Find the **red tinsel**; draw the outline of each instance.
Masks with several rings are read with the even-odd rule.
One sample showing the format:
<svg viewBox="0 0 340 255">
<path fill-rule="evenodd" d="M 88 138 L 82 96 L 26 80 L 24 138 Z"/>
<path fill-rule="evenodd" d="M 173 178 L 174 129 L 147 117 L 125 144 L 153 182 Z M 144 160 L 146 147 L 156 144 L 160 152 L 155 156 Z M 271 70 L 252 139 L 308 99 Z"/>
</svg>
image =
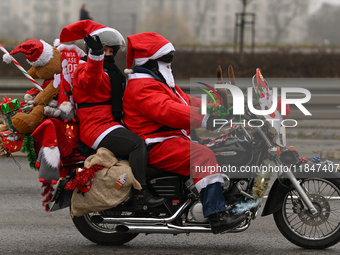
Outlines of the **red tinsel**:
<svg viewBox="0 0 340 255">
<path fill-rule="evenodd" d="M 94 164 L 96 165 L 93 165 L 89 168 L 82 168 L 83 170 L 79 173 L 78 173 L 74 179 L 66 184 L 65 189 L 68 190 L 81 189 L 81 187 L 85 186 L 96 174 L 97 171 L 103 169 L 104 167 L 100 165 Z"/>
<path fill-rule="evenodd" d="M 43 193 L 42 191 L 41 195 L 46 197 L 45 198 L 42 202 L 43 207 L 44 205 L 45 211 L 49 212 L 50 210 L 49 202 L 50 202 L 53 196 L 54 187 L 50 184 L 52 183 L 44 182 L 43 182 L 41 187 L 44 188 Z"/>
</svg>

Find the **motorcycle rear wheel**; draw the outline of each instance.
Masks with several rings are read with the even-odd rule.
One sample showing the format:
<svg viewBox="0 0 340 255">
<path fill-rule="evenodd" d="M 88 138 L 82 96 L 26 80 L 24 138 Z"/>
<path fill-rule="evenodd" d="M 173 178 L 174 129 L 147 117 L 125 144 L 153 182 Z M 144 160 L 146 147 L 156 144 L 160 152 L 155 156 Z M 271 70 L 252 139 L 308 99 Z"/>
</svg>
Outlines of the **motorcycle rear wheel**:
<svg viewBox="0 0 340 255">
<path fill-rule="evenodd" d="M 74 224 L 78 230 L 84 237 L 93 242 L 98 244 L 107 245 L 122 245 L 130 241 L 136 237 L 139 233 L 128 233 L 122 234 L 115 231 L 116 224 L 97 223 L 91 222 L 91 216 L 102 214 L 103 212 L 97 213 L 92 213 L 79 217 L 73 217 L 72 219 Z"/>
<path fill-rule="evenodd" d="M 303 180 L 301 184 L 304 188 L 318 211 L 317 215 L 312 215 L 304 206 L 298 193 L 294 190 L 292 192 L 288 192 L 284 198 L 282 208 L 273 215 L 276 224 L 280 232 L 291 242 L 301 247 L 308 249 L 323 249 L 334 245 L 340 241 L 340 180 L 336 179 L 325 179 L 313 178 Z"/>
</svg>

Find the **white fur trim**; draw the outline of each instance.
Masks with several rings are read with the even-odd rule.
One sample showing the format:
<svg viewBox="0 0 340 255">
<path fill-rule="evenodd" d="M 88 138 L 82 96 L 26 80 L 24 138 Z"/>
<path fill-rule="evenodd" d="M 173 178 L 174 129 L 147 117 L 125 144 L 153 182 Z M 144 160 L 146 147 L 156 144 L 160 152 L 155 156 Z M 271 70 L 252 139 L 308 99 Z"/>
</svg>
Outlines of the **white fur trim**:
<svg viewBox="0 0 340 255">
<path fill-rule="evenodd" d="M 209 175 L 203 178 L 195 184 L 195 186 L 199 192 L 204 188 L 210 184 L 216 183 L 217 182 L 224 183 L 224 180 L 222 174 L 212 174 L 214 175 Z"/>
<path fill-rule="evenodd" d="M 133 72 L 133 70 L 131 69 L 124 69 L 124 73 L 127 74 L 132 74 Z"/>
<path fill-rule="evenodd" d="M 43 51 L 42 53 L 36 61 L 32 62 L 30 62 L 27 58 L 27 62 L 33 66 L 35 67 L 44 66 L 52 59 L 53 55 L 53 47 L 49 44 L 42 40 L 39 40 L 42 42 L 43 46 Z"/>
<path fill-rule="evenodd" d="M 170 136 L 168 137 L 163 137 L 149 138 L 145 139 L 146 146 L 147 145 L 155 143 L 159 143 L 169 139 L 176 138 L 182 138 L 178 136 Z"/>
<path fill-rule="evenodd" d="M 58 106 L 59 109 L 67 114 L 69 114 L 71 111 L 73 107 L 72 106 L 71 102 L 65 101 L 61 104 L 60 104 L 59 108 Z"/>
<path fill-rule="evenodd" d="M 56 38 L 53 43 L 53 46 L 56 47 L 60 46 L 60 39 L 58 38 Z"/>
<path fill-rule="evenodd" d="M 7 64 L 11 63 L 12 59 L 13 59 L 11 55 L 8 53 L 7 53 L 3 55 L 3 61 Z"/>
<path fill-rule="evenodd" d="M 72 51 L 72 50 L 76 51 L 76 52 L 80 58 L 81 57 L 82 57 L 86 55 L 84 51 L 74 44 L 61 44 L 56 48 L 60 51 L 64 51 L 64 50 L 68 51 Z"/>
<path fill-rule="evenodd" d="M 92 50 L 90 49 L 88 56 L 89 58 L 96 61 L 100 61 L 104 59 L 104 52 L 103 54 L 98 56 L 99 55 L 95 55 L 91 54 Z"/>
<path fill-rule="evenodd" d="M 146 63 L 149 59 L 154 60 L 159 58 L 171 52 L 171 51 L 175 51 L 175 49 L 171 42 L 169 42 L 160 48 L 155 54 L 148 58 L 135 58 L 135 65 L 140 66 Z"/>
<path fill-rule="evenodd" d="M 131 73 L 133 74 L 129 74 L 128 77 L 129 81 L 131 79 L 133 79 L 148 78 L 155 79 L 152 75 L 148 74 L 140 73 Z"/>
<path fill-rule="evenodd" d="M 51 148 L 49 147 L 42 147 L 43 151 L 43 154 L 48 164 L 52 166 L 54 168 L 59 168 L 60 162 L 60 152 L 58 148 L 58 147 Z"/>
</svg>

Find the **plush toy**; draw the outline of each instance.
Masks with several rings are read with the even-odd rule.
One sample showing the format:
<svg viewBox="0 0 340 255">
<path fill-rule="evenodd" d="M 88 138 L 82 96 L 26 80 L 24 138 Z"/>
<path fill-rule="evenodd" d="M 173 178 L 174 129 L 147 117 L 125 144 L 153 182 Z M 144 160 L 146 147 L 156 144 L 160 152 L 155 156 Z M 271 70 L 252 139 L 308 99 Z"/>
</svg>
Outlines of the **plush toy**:
<svg viewBox="0 0 340 255">
<path fill-rule="evenodd" d="M 59 91 L 59 83 L 54 81 L 55 75 L 62 72 L 61 61 L 61 52 L 42 40 L 31 39 L 17 46 L 13 51 L 8 54 L 5 54 L 3 58 L 6 63 L 10 63 L 11 59 L 10 55 L 22 52 L 27 59 L 28 63 L 32 65 L 32 68 L 27 72 L 35 79 L 42 79 L 45 81 L 42 85 L 43 91 L 39 92 L 34 99 L 34 109 L 28 114 L 22 113 L 18 113 L 12 117 L 12 124 L 19 132 L 24 134 L 33 132 L 37 126 L 44 118 L 44 109 L 54 97 L 56 97 Z M 30 96 L 26 96 L 28 102 L 33 100 Z"/>
</svg>

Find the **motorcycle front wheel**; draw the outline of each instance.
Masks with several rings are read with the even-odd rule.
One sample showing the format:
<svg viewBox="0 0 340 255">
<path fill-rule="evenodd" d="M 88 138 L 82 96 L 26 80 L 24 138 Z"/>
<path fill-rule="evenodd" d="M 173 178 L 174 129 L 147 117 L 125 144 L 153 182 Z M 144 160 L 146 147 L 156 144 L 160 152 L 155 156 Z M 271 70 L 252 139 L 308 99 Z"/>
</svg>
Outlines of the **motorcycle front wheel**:
<svg viewBox="0 0 340 255">
<path fill-rule="evenodd" d="M 72 219 L 74 224 L 78 230 L 84 237 L 93 242 L 98 244 L 107 245 L 121 245 L 130 241 L 136 237 L 139 233 L 117 233 L 115 228 L 118 224 L 94 223 L 91 219 L 92 216 L 99 215 L 107 214 L 107 212 L 103 211 L 105 212 L 100 212 L 92 213 L 79 217 L 73 217 Z M 115 212 L 113 216 L 124 215 L 124 212 L 120 213 Z"/>
<path fill-rule="evenodd" d="M 340 181 L 337 179 L 326 179 L 313 178 L 302 180 L 301 185 L 305 190 L 318 212 L 313 216 L 304 205 L 298 193 L 294 190 L 286 194 L 281 210 L 274 213 L 274 219 L 278 228 L 285 238 L 291 242 L 301 247 L 308 249 L 323 249 L 334 245 L 340 241 Z"/>
</svg>

